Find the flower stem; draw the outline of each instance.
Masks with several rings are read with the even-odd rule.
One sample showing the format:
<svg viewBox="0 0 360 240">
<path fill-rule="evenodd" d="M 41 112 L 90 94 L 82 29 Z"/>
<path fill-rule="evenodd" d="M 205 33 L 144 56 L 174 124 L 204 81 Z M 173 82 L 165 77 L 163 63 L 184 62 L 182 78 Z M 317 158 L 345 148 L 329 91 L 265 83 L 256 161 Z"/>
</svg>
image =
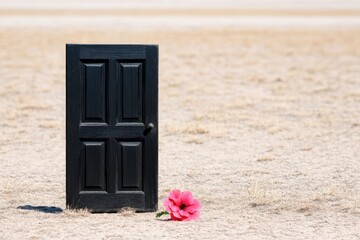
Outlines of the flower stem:
<svg viewBox="0 0 360 240">
<path fill-rule="evenodd" d="M 162 216 L 162 215 L 169 214 L 167 211 L 161 211 L 163 212 L 159 212 L 156 214 L 156 218 L 158 218 Z"/>
</svg>

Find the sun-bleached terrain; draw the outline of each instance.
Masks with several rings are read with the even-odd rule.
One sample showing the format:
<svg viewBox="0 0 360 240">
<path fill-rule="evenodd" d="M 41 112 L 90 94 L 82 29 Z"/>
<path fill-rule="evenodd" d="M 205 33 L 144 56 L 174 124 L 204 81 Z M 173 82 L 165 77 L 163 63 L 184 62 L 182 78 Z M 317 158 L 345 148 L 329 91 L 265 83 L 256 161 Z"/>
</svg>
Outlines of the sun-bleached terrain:
<svg viewBox="0 0 360 240">
<path fill-rule="evenodd" d="M 276 11 L 272 9 L 230 9 L 226 4 L 223 8 L 201 9 L 202 4 L 192 9 L 100 9 L 42 9 L 14 8 L 0 4 L 0 117 L 0 239 L 360 239 L 360 13 L 359 8 L 335 8 L 312 10 L 295 9 Z M 65 204 L 65 43 L 151 43 L 160 45 L 159 108 L 159 211 L 168 192 L 173 188 L 189 189 L 203 204 L 200 220 L 192 222 L 176 222 L 155 220 L 155 213 L 134 213 L 130 208 L 114 214 L 94 214 L 67 210 Z"/>
</svg>

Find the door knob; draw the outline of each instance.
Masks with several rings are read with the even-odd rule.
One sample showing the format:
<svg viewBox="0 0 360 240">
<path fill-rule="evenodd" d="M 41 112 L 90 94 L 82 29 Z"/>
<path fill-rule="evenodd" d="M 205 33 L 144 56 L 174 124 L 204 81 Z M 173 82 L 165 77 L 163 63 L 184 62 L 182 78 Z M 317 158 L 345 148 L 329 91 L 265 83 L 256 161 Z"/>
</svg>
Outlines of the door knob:
<svg viewBox="0 0 360 240">
<path fill-rule="evenodd" d="M 152 130 L 154 128 L 154 124 L 151 122 L 147 124 L 146 129 L 148 130 Z"/>
<path fill-rule="evenodd" d="M 155 127 L 153 123 L 151 122 L 147 124 L 144 131 L 144 135 L 146 135 Z"/>
</svg>

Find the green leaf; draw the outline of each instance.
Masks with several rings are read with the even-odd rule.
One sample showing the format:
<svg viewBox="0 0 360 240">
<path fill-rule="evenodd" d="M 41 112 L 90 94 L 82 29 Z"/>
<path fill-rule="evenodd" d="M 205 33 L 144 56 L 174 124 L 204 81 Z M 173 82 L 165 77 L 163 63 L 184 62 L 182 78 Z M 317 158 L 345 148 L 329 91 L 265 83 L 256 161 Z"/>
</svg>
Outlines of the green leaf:
<svg viewBox="0 0 360 240">
<path fill-rule="evenodd" d="M 156 214 L 156 218 L 158 218 L 162 216 L 162 215 L 169 214 L 167 211 L 161 211 L 163 212 L 159 212 Z"/>
</svg>

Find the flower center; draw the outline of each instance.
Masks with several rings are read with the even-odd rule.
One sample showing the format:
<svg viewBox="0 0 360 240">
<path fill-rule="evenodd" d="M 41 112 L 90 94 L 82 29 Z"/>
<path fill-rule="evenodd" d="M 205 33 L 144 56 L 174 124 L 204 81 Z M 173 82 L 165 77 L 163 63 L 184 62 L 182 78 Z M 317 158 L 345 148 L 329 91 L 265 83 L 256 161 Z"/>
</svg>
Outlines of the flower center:
<svg viewBox="0 0 360 240">
<path fill-rule="evenodd" d="M 180 207 L 180 210 L 184 210 L 187 206 L 183 203 L 182 203 Z"/>
</svg>

